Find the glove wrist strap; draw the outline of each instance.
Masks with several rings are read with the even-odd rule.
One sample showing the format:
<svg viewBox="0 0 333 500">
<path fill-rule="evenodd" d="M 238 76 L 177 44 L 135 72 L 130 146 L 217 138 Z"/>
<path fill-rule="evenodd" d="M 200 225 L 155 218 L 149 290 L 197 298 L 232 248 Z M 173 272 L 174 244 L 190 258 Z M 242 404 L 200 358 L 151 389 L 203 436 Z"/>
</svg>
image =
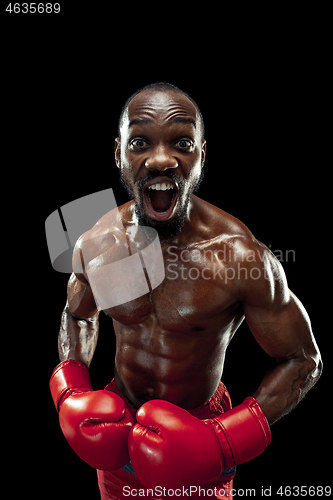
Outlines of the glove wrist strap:
<svg viewBox="0 0 333 500">
<path fill-rule="evenodd" d="M 219 441 L 225 462 L 224 467 L 229 468 L 236 464 L 242 464 L 260 455 L 271 442 L 271 434 L 268 422 L 261 408 L 255 398 L 248 396 L 243 403 L 216 418 L 209 420 Z"/>
</svg>

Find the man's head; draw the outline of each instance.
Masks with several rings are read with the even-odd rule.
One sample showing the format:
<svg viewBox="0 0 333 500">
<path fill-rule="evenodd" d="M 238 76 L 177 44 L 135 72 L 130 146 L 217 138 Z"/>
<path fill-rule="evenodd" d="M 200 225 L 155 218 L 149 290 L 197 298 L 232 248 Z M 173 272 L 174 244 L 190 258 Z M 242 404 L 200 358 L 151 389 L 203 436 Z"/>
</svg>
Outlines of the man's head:
<svg viewBox="0 0 333 500">
<path fill-rule="evenodd" d="M 202 178 L 206 149 L 204 137 L 204 124 L 199 108 L 189 96 L 176 87 L 169 84 L 153 84 L 134 94 L 125 104 L 119 120 L 119 136 L 116 140 L 115 155 L 117 165 L 120 169 L 122 182 L 135 204 L 135 209 L 139 224 L 154 227 L 159 233 L 161 240 L 171 239 L 179 233 L 186 217 L 192 194 L 198 186 Z"/>
</svg>

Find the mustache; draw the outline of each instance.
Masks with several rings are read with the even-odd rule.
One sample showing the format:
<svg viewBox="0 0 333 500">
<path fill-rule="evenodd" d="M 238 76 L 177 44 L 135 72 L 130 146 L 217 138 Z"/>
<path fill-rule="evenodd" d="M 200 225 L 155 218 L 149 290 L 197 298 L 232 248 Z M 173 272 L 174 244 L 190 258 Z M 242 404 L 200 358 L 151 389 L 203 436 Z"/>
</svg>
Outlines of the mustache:
<svg viewBox="0 0 333 500">
<path fill-rule="evenodd" d="M 162 175 L 169 178 L 177 183 L 178 187 L 179 193 L 182 193 L 184 188 L 185 182 L 183 178 L 175 174 L 175 172 L 171 170 L 167 170 L 162 173 L 157 170 L 151 171 L 146 175 L 134 183 L 133 188 L 125 177 L 121 169 L 119 172 L 119 179 L 121 184 L 127 192 L 131 199 L 135 198 L 133 189 L 134 185 L 138 188 L 140 202 L 142 205 L 143 193 L 143 189 L 148 181 L 153 179 Z"/>
<path fill-rule="evenodd" d="M 163 172 L 156 170 L 157 171 L 152 171 L 150 172 L 136 183 L 137 187 L 141 190 L 146 184 L 148 181 L 153 180 L 153 179 L 162 175 L 169 178 L 178 184 L 178 186 L 182 186 L 184 180 L 173 171 L 169 171 L 167 170 Z"/>
</svg>

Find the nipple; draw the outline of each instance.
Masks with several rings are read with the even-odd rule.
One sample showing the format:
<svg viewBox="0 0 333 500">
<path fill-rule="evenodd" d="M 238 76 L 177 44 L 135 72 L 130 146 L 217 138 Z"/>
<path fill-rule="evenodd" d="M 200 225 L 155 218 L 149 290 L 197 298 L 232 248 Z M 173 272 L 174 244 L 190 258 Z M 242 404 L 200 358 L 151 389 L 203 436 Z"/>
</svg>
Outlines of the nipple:
<svg viewBox="0 0 333 500">
<path fill-rule="evenodd" d="M 145 395 L 148 401 L 149 400 L 154 399 L 155 397 L 154 389 L 152 388 L 148 388 L 146 392 L 146 395 Z"/>
</svg>

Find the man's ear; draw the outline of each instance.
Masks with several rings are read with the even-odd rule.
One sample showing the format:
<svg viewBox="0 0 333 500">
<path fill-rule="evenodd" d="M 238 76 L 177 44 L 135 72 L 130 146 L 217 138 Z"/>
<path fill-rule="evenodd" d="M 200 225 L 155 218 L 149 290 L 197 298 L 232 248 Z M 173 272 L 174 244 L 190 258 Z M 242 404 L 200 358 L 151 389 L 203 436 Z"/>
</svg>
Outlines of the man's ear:
<svg viewBox="0 0 333 500">
<path fill-rule="evenodd" d="M 115 155 L 115 159 L 117 167 L 120 168 L 120 163 L 121 165 L 120 158 L 121 153 L 120 146 L 120 139 L 118 136 L 115 140 L 115 149 L 114 147 Z"/>
<path fill-rule="evenodd" d="M 204 166 L 206 155 L 206 141 L 205 139 L 202 145 L 202 149 L 201 154 L 202 154 L 201 159 L 201 163 L 202 167 Z"/>
</svg>

